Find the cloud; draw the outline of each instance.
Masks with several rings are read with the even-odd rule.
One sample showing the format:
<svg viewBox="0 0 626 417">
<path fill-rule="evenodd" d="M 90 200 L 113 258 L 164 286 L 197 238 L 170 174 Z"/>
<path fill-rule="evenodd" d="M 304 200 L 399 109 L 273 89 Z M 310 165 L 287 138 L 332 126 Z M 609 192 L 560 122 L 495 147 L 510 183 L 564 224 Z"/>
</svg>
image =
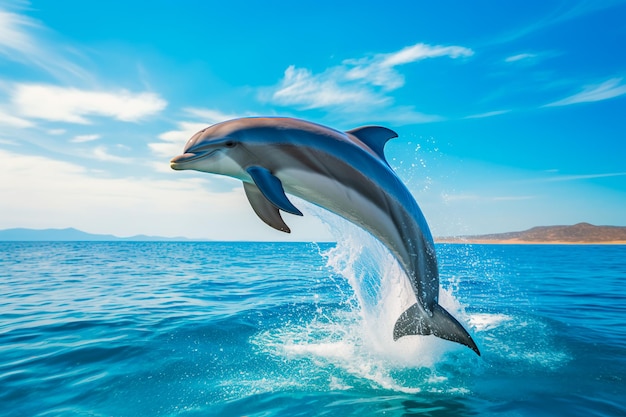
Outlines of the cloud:
<svg viewBox="0 0 626 417">
<path fill-rule="evenodd" d="M 603 178 L 622 176 L 626 176 L 626 172 L 618 172 L 616 173 L 590 174 L 561 175 L 550 177 L 541 178 L 525 181 L 526 182 L 552 182 L 573 181 Z"/>
<path fill-rule="evenodd" d="M 499 110 L 497 111 L 492 111 L 473 115 L 467 116 L 466 115 L 465 119 L 471 119 L 484 118 L 491 117 L 508 113 L 512 110 Z"/>
<path fill-rule="evenodd" d="M 502 196 L 492 197 L 493 202 L 494 201 L 518 201 L 529 200 L 537 198 L 536 196 L 528 195 L 526 196 Z"/>
<path fill-rule="evenodd" d="M 50 129 L 46 131 L 47 134 L 55 136 L 62 135 L 66 133 L 68 131 L 65 129 L 60 128 L 56 128 L 54 129 Z"/>
<path fill-rule="evenodd" d="M 167 102 L 156 94 L 151 92 L 133 93 L 126 90 L 120 90 L 115 92 L 88 90 L 83 90 L 76 88 L 42 84 L 17 84 L 12 91 L 11 103 L 17 112 L 24 117 L 81 124 L 89 124 L 90 122 L 87 116 L 101 116 L 113 118 L 122 121 L 135 122 L 159 112 L 166 107 Z"/>
<path fill-rule="evenodd" d="M 78 135 L 71 139 L 70 142 L 77 143 L 81 143 L 93 141 L 97 140 L 101 138 L 101 135 L 95 134 L 90 134 L 88 135 Z"/>
<path fill-rule="evenodd" d="M 0 9 L 0 54 L 9 60 L 20 63 L 33 65 L 58 78 L 85 79 L 89 78 L 88 74 L 84 69 L 65 58 L 60 45 L 50 46 L 50 39 L 54 34 L 37 21 L 26 16 L 6 11 Z"/>
<path fill-rule="evenodd" d="M 524 22 L 518 27 L 513 26 L 508 33 L 502 33 L 496 36 L 491 37 L 490 44 L 502 44 L 512 42 L 550 27 L 554 26 L 606 9 L 622 5 L 624 0 L 608 0 L 602 1 L 584 0 L 582 1 L 576 1 L 564 2 L 553 7 L 546 8 L 545 16 L 535 15 L 528 21 Z"/>
<path fill-rule="evenodd" d="M 241 114 L 225 113 L 218 110 L 213 109 L 197 108 L 185 108 L 184 111 L 188 115 L 202 119 L 206 124 L 207 126 L 228 120 L 234 119 L 242 116 Z"/>
<path fill-rule="evenodd" d="M 33 123 L 25 119 L 17 117 L 13 115 L 0 111 L 0 125 L 8 126 L 12 127 L 21 128 L 33 127 Z"/>
<path fill-rule="evenodd" d="M 421 43 L 412 46 L 406 47 L 399 51 L 394 53 L 380 55 L 377 57 L 382 58 L 381 62 L 381 66 L 391 67 L 415 62 L 422 59 L 446 56 L 451 58 L 468 57 L 473 55 L 473 51 L 468 48 L 457 46 L 433 46 Z"/>
<path fill-rule="evenodd" d="M 283 78 L 271 97 L 274 103 L 285 106 L 297 106 L 303 109 L 325 108 L 342 106 L 348 104 L 356 104 L 367 103 L 371 106 L 380 106 L 390 102 L 389 98 L 377 94 L 365 85 L 347 83 L 348 78 L 345 71 L 335 70 L 328 70 L 324 73 L 316 75 L 307 69 L 290 66 L 285 70 Z"/>
<path fill-rule="evenodd" d="M 443 116 L 422 113 L 415 110 L 414 106 L 394 106 L 394 107 L 383 109 L 371 114 L 364 114 L 363 117 L 359 117 L 355 116 L 350 118 L 354 122 L 368 123 L 377 122 L 388 122 L 400 125 L 437 122 L 445 120 Z"/>
<path fill-rule="evenodd" d="M 626 94 L 626 84 L 622 84 L 623 78 L 612 78 L 600 84 L 588 85 L 584 86 L 581 92 L 549 104 L 544 105 L 543 107 L 548 107 L 563 106 L 580 103 L 601 101 L 617 97 Z"/>
<path fill-rule="evenodd" d="M 101 161 L 118 163 L 127 164 L 135 162 L 133 158 L 126 157 L 122 157 L 114 155 L 109 152 L 107 147 L 103 146 L 98 146 L 92 151 L 92 156 L 96 159 Z"/>
<path fill-rule="evenodd" d="M 404 86 L 404 78 L 395 68 L 395 67 L 412 63 L 429 58 L 444 57 L 455 58 L 473 56 L 473 51 L 467 48 L 458 46 L 433 46 L 421 43 L 415 45 L 406 47 L 399 51 L 392 53 L 376 55 L 357 60 L 346 60 L 343 65 L 347 67 L 346 77 L 350 80 L 362 80 L 369 84 L 381 87 L 386 91 L 390 91 Z"/>
<path fill-rule="evenodd" d="M 27 33 L 27 29 L 39 26 L 35 21 L 24 16 L 2 10 L 0 10 L 0 53 L 10 58 L 17 52 L 22 53 L 33 48 L 34 41 Z"/>
<path fill-rule="evenodd" d="M 199 131 L 207 127 L 207 123 L 189 122 L 184 121 L 177 123 L 177 129 L 168 131 L 161 134 L 157 137 L 162 141 L 150 143 L 148 145 L 151 150 L 156 156 L 169 159 L 181 153 L 185 144 L 189 138 Z"/>
<path fill-rule="evenodd" d="M 329 68 L 318 74 L 308 69 L 289 66 L 285 71 L 282 79 L 277 86 L 261 91 L 260 98 L 282 106 L 294 106 L 304 109 L 322 109 L 340 110 L 351 113 L 368 112 L 374 113 L 392 106 L 394 99 L 387 94 L 405 85 L 404 76 L 397 70 L 400 66 L 426 59 L 440 57 L 458 58 L 472 56 L 473 50 L 458 46 L 435 46 L 419 43 L 392 53 L 374 55 L 357 59 L 344 60 L 341 65 Z M 409 122 L 420 122 L 438 120 L 437 116 L 425 115 L 410 108 L 403 118 Z"/>
<path fill-rule="evenodd" d="M 481 199 L 480 195 L 474 194 L 458 194 L 442 193 L 441 196 L 442 200 L 447 204 L 453 202 L 462 201 L 460 202 L 467 201 L 473 201 Z"/>
<path fill-rule="evenodd" d="M 508 63 L 531 59 L 536 57 L 536 54 L 528 53 L 521 53 L 523 54 L 519 54 L 507 57 L 504 61 Z"/>
<path fill-rule="evenodd" d="M 538 197 L 532 195 L 510 196 L 494 196 L 474 194 L 455 194 L 443 193 L 441 196 L 442 200 L 447 204 L 459 202 L 496 202 L 517 201 L 532 200 Z"/>
<path fill-rule="evenodd" d="M 202 121 L 181 121 L 176 124 L 177 128 L 163 133 L 158 136 L 161 142 L 155 142 L 147 144 L 155 155 L 165 158 L 170 158 L 181 153 L 185 143 L 189 140 L 189 138 L 199 131 L 213 124 L 243 116 L 241 115 L 225 113 L 214 109 L 192 108 L 187 108 L 183 110 L 189 117 L 202 119 Z"/>
</svg>

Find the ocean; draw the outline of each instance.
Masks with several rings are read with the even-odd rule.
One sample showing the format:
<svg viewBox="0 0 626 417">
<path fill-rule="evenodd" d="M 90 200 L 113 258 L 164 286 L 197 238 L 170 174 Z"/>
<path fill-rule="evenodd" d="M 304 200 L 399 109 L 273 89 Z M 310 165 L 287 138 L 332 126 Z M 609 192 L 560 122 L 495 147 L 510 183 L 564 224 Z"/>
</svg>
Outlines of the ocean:
<svg viewBox="0 0 626 417">
<path fill-rule="evenodd" d="M 392 341 L 393 324 L 413 296 L 400 269 L 383 247 L 367 235 L 350 228 L 334 243 L 174 242 L 0 242 L 0 414 L 8 416 L 492 416 L 626 416 L 626 246 L 494 245 L 438 244 L 437 249 L 441 275 L 440 303 L 466 325 L 481 350 L 481 358 L 468 348 L 429 336 L 412 336 Z"/>
</svg>

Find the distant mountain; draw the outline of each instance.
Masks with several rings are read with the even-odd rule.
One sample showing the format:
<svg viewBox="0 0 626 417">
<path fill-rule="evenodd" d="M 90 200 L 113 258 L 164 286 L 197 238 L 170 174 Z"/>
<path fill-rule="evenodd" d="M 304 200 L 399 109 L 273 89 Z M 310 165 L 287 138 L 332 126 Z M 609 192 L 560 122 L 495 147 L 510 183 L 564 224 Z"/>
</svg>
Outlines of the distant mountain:
<svg viewBox="0 0 626 417">
<path fill-rule="evenodd" d="M 447 243 L 552 243 L 579 244 L 626 244 L 626 227 L 614 226 L 597 226 L 587 223 L 580 223 L 570 226 L 545 226 L 535 227 L 524 231 L 482 235 L 476 235 L 437 239 L 438 242 Z"/>
<path fill-rule="evenodd" d="M 74 228 L 56 229 L 40 229 L 14 228 L 12 229 L 0 230 L 0 241 L 190 241 L 190 239 L 179 237 L 172 238 L 152 236 L 140 235 L 124 238 L 118 237 L 113 235 L 93 234 L 81 231 Z"/>
</svg>

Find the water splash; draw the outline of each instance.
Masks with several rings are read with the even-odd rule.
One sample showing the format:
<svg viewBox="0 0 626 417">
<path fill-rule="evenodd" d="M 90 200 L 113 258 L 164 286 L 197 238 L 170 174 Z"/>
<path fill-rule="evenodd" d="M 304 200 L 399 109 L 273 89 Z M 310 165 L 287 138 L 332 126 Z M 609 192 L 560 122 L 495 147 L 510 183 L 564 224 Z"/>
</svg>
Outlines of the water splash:
<svg viewBox="0 0 626 417">
<path fill-rule="evenodd" d="M 404 367 L 433 367 L 447 352 L 458 350 L 459 346 L 432 336 L 410 336 L 394 341 L 392 336 L 395 322 L 406 309 L 416 302 L 414 292 L 408 279 L 397 261 L 383 245 L 365 231 L 337 217 L 324 218 L 337 241 L 337 246 L 325 253 L 329 267 L 347 280 L 354 292 L 355 304 L 359 306 L 352 312 L 359 318 L 355 322 L 361 345 L 370 355 L 381 359 L 391 366 Z M 440 294 L 440 304 L 454 315 L 463 319 L 465 315 L 462 307 L 450 290 L 442 290 Z"/>
<path fill-rule="evenodd" d="M 432 392 L 462 392 L 465 388 L 450 385 L 444 372 L 439 371 L 437 365 L 443 363 L 449 354 L 471 358 L 473 353 L 460 345 L 431 336 L 409 336 L 393 341 L 393 329 L 396 321 L 403 311 L 416 302 L 415 296 L 408 279 L 396 260 L 383 245 L 365 231 L 338 217 L 312 206 L 307 206 L 306 211 L 321 219 L 328 227 L 337 242 L 336 246 L 320 254 L 326 258 L 331 275 L 340 277 L 348 282 L 350 291 L 345 293 L 341 305 L 334 308 L 320 308 L 312 320 L 260 333 L 253 343 L 272 354 L 287 360 L 303 360 L 310 361 L 319 378 L 325 379 L 319 374 L 325 370 L 330 373 L 326 378 L 329 389 L 348 389 L 359 384 L 365 384 L 375 388 L 410 393 L 425 391 Z M 439 303 L 461 321 L 467 323 L 469 319 L 451 290 L 441 289 Z"/>
</svg>

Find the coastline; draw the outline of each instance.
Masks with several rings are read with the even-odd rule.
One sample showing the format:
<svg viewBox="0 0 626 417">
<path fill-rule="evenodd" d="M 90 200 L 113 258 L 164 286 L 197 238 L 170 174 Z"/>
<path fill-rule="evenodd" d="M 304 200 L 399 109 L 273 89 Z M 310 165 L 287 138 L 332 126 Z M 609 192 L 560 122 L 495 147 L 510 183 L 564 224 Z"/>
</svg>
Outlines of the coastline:
<svg viewBox="0 0 626 417">
<path fill-rule="evenodd" d="M 500 240 L 492 239 L 482 239 L 446 238 L 442 238 L 438 239 L 436 238 L 434 243 L 457 244 L 482 244 L 505 245 L 626 245 L 626 240 L 602 241 L 567 241 L 559 240 L 549 241 L 510 239 L 504 239 Z"/>
</svg>

